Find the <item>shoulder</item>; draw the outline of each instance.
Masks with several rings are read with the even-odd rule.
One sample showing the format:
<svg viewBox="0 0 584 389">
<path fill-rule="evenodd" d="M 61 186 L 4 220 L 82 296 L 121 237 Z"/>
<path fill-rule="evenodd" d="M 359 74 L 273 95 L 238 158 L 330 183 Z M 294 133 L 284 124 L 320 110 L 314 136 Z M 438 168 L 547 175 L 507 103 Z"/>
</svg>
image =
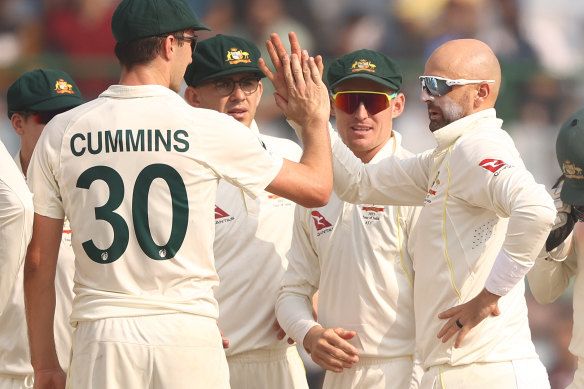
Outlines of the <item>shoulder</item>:
<svg viewBox="0 0 584 389">
<path fill-rule="evenodd" d="M 265 144 L 268 150 L 269 151 L 277 155 L 294 161 L 298 161 L 302 154 L 302 148 L 298 144 L 293 141 L 289 139 L 276 137 L 268 135 L 260 134 L 260 138 Z"/>
</svg>

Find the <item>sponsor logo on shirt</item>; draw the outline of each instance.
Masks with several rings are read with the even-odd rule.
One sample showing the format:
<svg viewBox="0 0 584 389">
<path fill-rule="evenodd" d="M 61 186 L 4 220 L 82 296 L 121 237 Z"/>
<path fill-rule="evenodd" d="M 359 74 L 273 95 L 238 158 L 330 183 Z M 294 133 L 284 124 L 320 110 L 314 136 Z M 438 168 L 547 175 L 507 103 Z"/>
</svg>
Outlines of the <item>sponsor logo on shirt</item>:
<svg viewBox="0 0 584 389">
<path fill-rule="evenodd" d="M 270 200 L 269 202 L 270 206 L 275 207 L 290 207 L 294 205 L 295 203 L 289 200 L 284 198 L 277 195 L 268 193 L 266 197 Z"/>
<path fill-rule="evenodd" d="M 365 206 L 362 206 L 361 208 L 363 212 L 362 217 L 365 223 L 365 225 L 369 225 L 379 221 L 380 219 L 380 215 L 379 213 L 384 211 L 385 207 L 380 207 L 373 205 L 369 205 Z"/>
<path fill-rule="evenodd" d="M 436 196 L 437 194 L 437 190 L 436 190 L 440 184 L 439 176 L 440 172 L 438 172 L 429 190 L 428 191 L 423 204 L 427 205 L 431 203 L 432 202 L 432 198 Z"/>
<path fill-rule="evenodd" d="M 231 216 L 226 212 L 220 208 L 216 205 L 215 208 L 215 216 L 216 224 L 219 224 L 231 221 L 235 219 L 233 216 Z"/>
<path fill-rule="evenodd" d="M 63 226 L 62 243 L 70 247 L 72 247 L 72 231 L 70 225 L 70 223 L 67 217 L 65 217 Z"/>
<path fill-rule="evenodd" d="M 319 236 L 324 233 L 332 231 L 332 227 L 331 223 L 326 220 L 325 218 L 320 212 L 316 211 L 312 211 L 311 214 L 315 227 L 317 231 L 317 236 Z"/>
<path fill-rule="evenodd" d="M 504 170 L 513 167 L 512 165 L 509 165 L 503 161 L 498 159 L 483 159 L 478 165 L 492 172 L 496 176 L 497 176 Z"/>
</svg>

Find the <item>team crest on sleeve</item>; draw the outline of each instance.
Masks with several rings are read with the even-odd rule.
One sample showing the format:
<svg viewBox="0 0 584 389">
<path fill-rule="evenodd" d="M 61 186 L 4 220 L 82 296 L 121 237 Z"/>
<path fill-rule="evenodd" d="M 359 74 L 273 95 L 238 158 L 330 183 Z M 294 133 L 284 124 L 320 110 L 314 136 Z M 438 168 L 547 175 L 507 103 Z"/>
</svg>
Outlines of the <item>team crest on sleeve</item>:
<svg viewBox="0 0 584 389">
<path fill-rule="evenodd" d="M 235 217 L 230 215 L 216 205 L 215 208 L 215 224 L 219 224 L 231 221 L 235 219 Z"/>
<path fill-rule="evenodd" d="M 249 52 L 247 52 L 237 48 L 231 48 L 227 53 L 226 57 L 226 61 L 230 63 L 230 64 L 245 63 L 250 63 L 251 61 L 249 58 Z"/>
<path fill-rule="evenodd" d="M 332 231 L 333 228 L 332 225 L 320 212 L 316 211 L 312 211 L 311 216 L 315 226 L 317 232 L 317 236 L 319 236 L 324 233 Z"/>
<path fill-rule="evenodd" d="M 376 65 L 365 59 L 361 59 L 355 62 L 354 62 L 352 66 L 351 65 L 352 71 L 352 72 L 363 71 L 375 72 Z"/>
<path fill-rule="evenodd" d="M 492 172 L 495 176 L 499 175 L 502 170 L 512 167 L 512 165 L 509 165 L 503 161 L 498 159 L 483 159 L 479 164 L 479 166 L 483 167 L 483 168 Z"/>
<path fill-rule="evenodd" d="M 61 94 L 74 94 L 73 85 L 61 78 L 56 81 L 55 85 L 55 89 L 56 93 Z"/>
</svg>

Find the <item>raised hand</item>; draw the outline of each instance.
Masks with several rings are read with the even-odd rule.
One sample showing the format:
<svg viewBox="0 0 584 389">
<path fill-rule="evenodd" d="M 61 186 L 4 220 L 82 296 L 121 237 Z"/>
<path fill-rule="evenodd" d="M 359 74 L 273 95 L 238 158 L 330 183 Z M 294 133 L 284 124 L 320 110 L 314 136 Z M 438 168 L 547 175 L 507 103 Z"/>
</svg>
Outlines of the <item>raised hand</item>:
<svg viewBox="0 0 584 389">
<path fill-rule="evenodd" d="M 270 40 L 266 41 L 266 45 L 270 58 L 275 70 L 275 73 L 268 67 L 264 59 L 260 58 L 258 63 L 261 69 L 269 80 L 272 82 L 276 91 L 284 100 L 288 99 L 287 89 L 283 73 L 283 58 L 295 54 L 302 59 L 301 55 L 302 51 L 300 44 L 296 35 L 294 32 L 289 32 L 289 39 L 291 50 L 290 55 L 286 50 L 281 40 L 277 34 L 271 34 Z M 315 62 L 322 78 L 324 67 L 321 55 L 317 55 L 315 58 Z"/>
</svg>

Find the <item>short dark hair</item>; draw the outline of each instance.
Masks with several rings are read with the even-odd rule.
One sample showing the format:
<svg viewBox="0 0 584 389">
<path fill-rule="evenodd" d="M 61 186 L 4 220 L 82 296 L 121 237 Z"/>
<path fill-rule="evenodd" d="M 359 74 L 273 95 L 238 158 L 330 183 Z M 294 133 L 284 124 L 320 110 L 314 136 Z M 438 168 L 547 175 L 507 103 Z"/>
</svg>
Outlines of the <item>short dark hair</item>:
<svg viewBox="0 0 584 389">
<path fill-rule="evenodd" d="M 115 54 L 120 63 L 123 67 L 130 68 L 136 65 L 148 63 L 157 57 L 160 53 L 162 41 L 168 36 L 172 35 L 178 38 L 184 37 L 184 31 L 177 31 L 162 35 L 143 38 L 127 42 L 117 42 L 115 46 Z M 179 39 L 179 46 L 185 44 L 183 40 Z"/>
</svg>

